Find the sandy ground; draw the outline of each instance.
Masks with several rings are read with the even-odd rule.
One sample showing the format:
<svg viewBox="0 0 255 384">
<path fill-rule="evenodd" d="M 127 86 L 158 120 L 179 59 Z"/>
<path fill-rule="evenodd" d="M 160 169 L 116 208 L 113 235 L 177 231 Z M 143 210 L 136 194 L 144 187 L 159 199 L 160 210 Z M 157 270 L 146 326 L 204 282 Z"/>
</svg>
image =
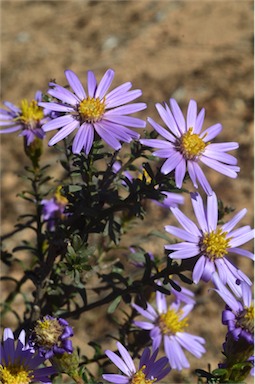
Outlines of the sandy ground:
<svg viewBox="0 0 255 384">
<path fill-rule="evenodd" d="M 65 84 L 64 69 L 73 69 L 85 83 L 87 69 L 93 69 L 99 79 L 108 68 L 113 68 L 116 72 L 114 87 L 126 81 L 132 81 L 134 88 L 141 88 L 143 92 L 142 101 L 148 102 L 148 110 L 140 114 L 144 119 L 148 115 L 158 119 L 154 104 L 175 97 L 185 110 L 190 98 L 196 99 L 200 108 L 206 107 L 206 127 L 221 121 L 224 127 L 218 141 L 238 141 L 241 147 L 236 152 L 241 170 L 237 180 L 232 180 L 207 169 L 207 174 L 217 194 L 227 204 L 239 210 L 247 206 L 248 212 L 242 224 L 253 224 L 253 1 L 216 0 L 184 1 L 84 1 L 80 0 L 60 1 L 1 1 L 1 99 L 19 103 L 22 98 L 31 99 L 37 89 L 46 90 L 48 81 L 53 78 L 61 84 Z M 16 195 L 23 187 L 22 179 L 18 177 L 27 161 L 22 153 L 22 140 L 15 134 L 1 136 L 1 191 L 2 209 L 1 228 L 2 234 L 12 230 L 16 217 L 26 211 L 26 207 L 21 199 L 17 199 Z M 208 286 L 195 287 L 198 297 L 198 303 L 191 326 L 193 333 L 197 333 L 206 338 L 208 351 L 200 362 L 190 356 L 191 370 L 198 367 L 206 369 L 209 361 L 214 369 L 221 356 L 220 351 L 226 329 L 219 324 L 222 304 L 215 294 L 207 292 Z M 74 343 L 88 354 L 87 344 L 93 337 L 108 347 L 105 335 L 108 331 L 102 318 L 94 327 L 97 314 L 91 313 L 81 318 L 79 322 L 73 322 L 75 329 Z M 136 232 L 137 240 L 142 242 L 146 233 L 155 228 L 161 230 L 164 224 L 169 224 L 169 218 L 163 218 L 152 209 L 144 225 Z M 180 374 L 171 374 L 168 382 L 181 383 L 195 382 L 188 370 Z M 238 260 L 238 265 L 252 277 L 253 268 L 251 262 Z M 44 145 L 48 162 L 55 163 L 56 155 Z M 146 244 L 154 252 L 159 245 L 152 241 Z M 3 325 L 16 326 L 13 318 Z M 3 298 L 8 292 L 8 286 L 3 286 Z M 3 267 L 2 272 L 17 273 Z M 12 248 L 14 244 L 11 239 L 6 247 Z"/>
</svg>

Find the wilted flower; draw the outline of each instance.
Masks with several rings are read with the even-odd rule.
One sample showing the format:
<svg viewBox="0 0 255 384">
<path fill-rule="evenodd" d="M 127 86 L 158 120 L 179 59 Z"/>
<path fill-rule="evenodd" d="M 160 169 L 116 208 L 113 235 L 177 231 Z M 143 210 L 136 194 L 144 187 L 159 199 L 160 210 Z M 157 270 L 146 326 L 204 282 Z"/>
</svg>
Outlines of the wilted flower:
<svg viewBox="0 0 255 384">
<path fill-rule="evenodd" d="M 145 348 L 142 354 L 139 364 L 138 371 L 136 368 L 132 358 L 126 348 L 119 342 L 117 342 L 117 347 L 121 356 L 121 358 L 115 353 L 109 350 L 104 351 L 108 357 L 124 374 L 124 376 L 119 374 L 102 374 L 103 379 L 109 382 L 119 384 L 151 384 L 155 382 L 159 381 L 169 373 L 171 369 L 169 366 L 166 366 L 168 362 L 167 358 L 163 357 L 156 361 L 158 350 L 154 351 L 151 356 L 149 348 Z"/>
<path fill-rule="evenodd" d="M 61 186 L 59 186 L 56 191 L 53 198 L 49 199 L 44 199 L 40 202 L 43 207 L 42 214 L 43 214 L 43 218 L 47 223 L 47 227 L 49 231 L 53 231 L 55 228 L 56 220 L 59 219 L 64 219 L 66 216 L 64 212 L 67 204 L 68 204 L 68 202 L 67 198 L 62 195 L 61 192 Z"/>
<path fill-rule="evenodd" d="M 38 320 L 33 330 L 32 336 L 30 341 L 32 346 L 38 351 L 40 355 L 45 357 L 46 359 L 50 359 L 56 354 L 72 353 L 73 351 L 72 342 L 69 338 L 73 336 L 73 330 L 66 320 L 60 318 L 56 318 L 46 315 L 42 320 Z"/>
<path fill-rule="evenodd" d="M 0 382 L 4 384 L 15 384 L 44 383 L 51 384 L 50 376 L 56 372 L 53 367 L 38 367 L 45 362 L 45 357 L 40 356 L 34 352 L 34 351 L 25 341 L 25 330 L 21 331 L 18 338 L 17 343 L 15 343 L 13 332 L 9 328 L 5 328 L 3 335 L 3 341 L 1 345 L 1 354 L 0 377 Z"/>
<path fill-rule="evenodd" d="M 37 104 L 42 100 L 42 91 L 37 91 L 35 95 L 35 99 L 30 102 L 26 99 L 22 100 L 20 106 L 18 107 L 11 103 L 6 101 L 3 104 L 10 110 L 0 109 L 0 127 L 8 127 L 0 130 L 0 134 L 21 131 L 19 136 L 24 136 L 26 140 L 26 145 L 29 146 L 33 142 L 35 138 L 43 139 L 45 135 L 42 126 L 47 120 L 46 116 L 47 112 L 41 107 Z"/>
<path fill-rule="evenodd" d="M 218 205 L 215 193 L 207 197 L 207 209 L 204 208 L 203 202 L 201 196 L 197 193 L 191 193 L 191 199 L 194 211 L 199 224 L 200 228 L 177 208 L 170 208 L 172 212 L 184 229 L 169 225 L 165 227 L 167 232 L 184 240 L 185 242 L 174 244 L 166 245 L 165 249 L 173 251 L 168 257 L 175 259 L 185 259 L 197 257 L 197 259 L 192 276 L 194 283 L 198 283 L 201 279 L 208 282 L 211 279 L 213 272 L 218 271 L 220 278 L 224 284 L 233 284 L 233 280 L 245 281 L 251 285 L 250 279 L 230 262 L 226 256 L 230 253 L 235 253 L 249 258 L 254 260 L 254 255 L 250 252 L 246 250 L 237 248 L 252 239 L 254 236 L 254 231 L 248 225 L 235 230 L 232 230 L 238 222 L 243 218 L 247 211 L 245 208 L 238 213 L 228 222 L 220 226 L 217 226 L 218 220 Z"/>
<path fill-rule="evenodd" d="M 242 289 L 242 298 L 237 298 L 224 286 L 216 273 L 214 273 L 213 277 L 213 281 L 217 289 L 214 289 L 226 303 L 226 308 L 222 314 L 222 323 L 228 327 L 228 331 L 233 335 L 234 340 L 238 340 L 239 338 L 243 338 L 250 344 L 254 345 L 254 301 L 252 300 L 252 296 L 251 287 L 247 283 L 243 282 L 241 283 Z"/>
<path fill-rule="evenodd" d="M 203 345 L 205 341 L 202 337 L 196 336 L 186 332 L 185 330 L 188 326 L 188 321 L 187 316 L 194 307 L 194 303 L 186 304 L 183 307 L 180 300 L 176 300 L 168 307 L 165 295 L 158 291 L 156 293 L 156 297 L 157 311 L 148 302 L 146 310 L 135 304 L 131 304 L 140 314 L 149 320 L 149 322 L 143 321 L 134 321 L 135 325 L 145 330 L 149 330 L 152 343 L 153 350 L 158 349 L 162 341 L 163 341 L 165 352 L 170 364 L 173 369 L 181 370 L 184 368 L 188 368 L 190 365 L 183 351 L 183 348 L 187 350 L 196 357 L 200 358 L 205 351 Z"/>
<path fill-rule="evenodd" d="M 236 166 L 237 162 L 236 158 L 225 152 L 238 148 L 238 143 L 234 142 L 224 143 L 215 143 L 211 144 L 210 140 L 214 139 L 222 130 L 222 124 L 216 124 L 201 132 L 205 113 L 203 108 L 197 116 L 197 104 L 194 100 L 190 100 L 188 108 L 186 121 L 180 108 L 175 100 L 171 98 L 170 105 L 172 112 L 166 102 L 164 107 L 157 102 L 156 107 L 160 116 L 166 125 L 168 130 L 164 128 L 149 117 L 148 121 L 153 127 L 163 138 L 163 140 L 157 139 L 141 139 L 140 142 L 146 146 L 159 148 L 153 154 L 158 157 L 166 159 L 161 169 L 162 173 L 167 174 L 175 169 L 175 181 L 178 188 L 182 187 L 184 177 L 187 170 L 194 186 L 198 189 L 198 181 L 207 194 L 212 194 L 212 189 L 201 168 L 198 163 L 201 162 L 221 173 L 232 178 L 236 178 L 240 168 Z"/>
<path fill-rule="evenodd" d="M 63 116 L 54 119 L 43 126 L 45 132 L 60 128 L 59 132 L 48 142 L 50 146 L 55 144 L 69 135 L 76 129 L 78 129 L 73 142 L 72 149 L 73 153 L 78 154 L 83 148 L 86 154 L 90 152 L 94 139 L 95 131 L 108 145 L 116 150 L 121 148 L 120 141 L 129 143 L 133 139 L 137 139 L 141 136 L 136 132 L 126 127 L 140 128 L 144 128 L 146 123 L 140 119 L 126 115 L 140 111 L 146 108 L 146 103 L 136 103 L 124 105 L 137 98 L 142 94 L 141 90 L 137 90 L 129 91 L 132 86 L 130 82 L 125 83 L 106 94 L 112 82 L 114 75 L 114 70 L 108 69 L 98 85 L 94 73 L 88 70 L 87 78 L 88 92 L 86 93 L 82 84 L 76 74 L 70 70 L 66 70 L 65 73 L 67 80 L 74 93 L 59 85 L 51 83 L 52 88 L 47 92 L 52 96 L 61 101 L 57 102 L 40 103 L 40 105 L 53 111 L 65 113 Z"/>
<path fill-rule="evenodd" d="M 252 293 L 251 288 L 246 282 L 240 282 L 242 294 L 241 298 L 238 291 L 238 297 L 237 297 L 223 285 L 217 273 L 214 273 L 212 279 L 216 288 L 215 290 L 226 303 L 226 307 L 222 314 L 222 323 L 228 327 L 225 341 L 223 344 L 223 354 L 225 358 L 223 362 L 219 364 L 219 368 L 226 370 L 228 379 L 234 382 L 242 382 L 249 374 L 253 375 L 254 365 L 254 300 L 252 300 Z"/>
</svg>

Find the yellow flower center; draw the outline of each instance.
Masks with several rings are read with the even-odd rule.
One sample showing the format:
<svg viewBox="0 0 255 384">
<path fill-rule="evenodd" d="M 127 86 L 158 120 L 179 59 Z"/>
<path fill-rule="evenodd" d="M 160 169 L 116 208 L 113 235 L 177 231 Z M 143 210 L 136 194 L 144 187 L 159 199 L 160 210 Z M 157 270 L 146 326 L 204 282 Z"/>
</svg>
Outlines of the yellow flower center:
<svg viewBox="0 0 255 384">
<path fill-rule="evenodd" d="M 238 325 L 252 334 L 254 333 L 254 306 L 252 305 L 249 307 L 244 307 L 244 309 L 240 315 L 240 316 L 237 321 Z"/>
<path fill-rule="evenodd" d="M 105 103 L 104 99 L 100 101 L 100 98 L 95 98 L 87 97 L 86 99 L 82 100 L 78 108 L 78 111 L 80 115 L 85 121 L 90 122 L 94 122 L 99 121 L 102 117 L 105 110 Z"/>
<path fill-rule="evenodd" d="M 45 318 L 42 320 L 38 320 L 34 329 L 36 342 L 39 346 L 49 348 L 58 343 L 59 336 L 63 333 L 63 328 L 59 323 L 57 319 L 45 319 Z"/>
<path fill-rule="evenodd" d="M 244 319 L 251 320 L 253 323 L 254 319 L 254 306 L 252 305 L 249 307 L 245 307 L 246 312 L 244 317 L 246 318 Z"/>
<path fill-rule="evenodd" d="M 218 258 L 222 258 L 228 253 L 227 249 L 229 245 L 230 238 L 226 239 L 227 232 L 222 232 L 222 228 L 218 228 L 216 231 L 212 231 L 208 233 L 205 234 L 202 240 L 201 245 L 201 251 L 206 253 L 206 256 L 213 260 Z"/>
<path fill-rule="evenodd" d="M 4 366 L 0 365 L 0 382 L 3 384 L 30 384 L 34 376 L 32 374 L 31 376 L 32 370 L 28 371 L 21 365 L 15 364 L 10 364 L 6 367 L 2 367 Z"/>
<path fill-rule="evenodd" d="M 44 115 L 43 110 L 43 108 L 39 107 L 36 101 L 34 100 L 29 103 L 28 100 L 24 99 L 21 102 L 21 107 L 20 105 L 21 112 L 20 116 L 18 118 L 21 122 L 25 124 L 31 128 L 34 128 L 39 121 L 43 119 Z"/>
<path fill-rule="evenodd" d="M 136 372 L 132 378 L 132 380 L 130 384 L 150 384 L 154 383 L 157 379 L 156 378 L 151 380 L 147 379 L 143 371 L 146 367 L 144 364 L 140 370 Z"/>
<path fill-rule="evenodd" d="M 181 314 L 182 316 L 182 311 L 176 311 L 172 309 L 170 309 L 165 313 L 160 315 L 159 318 L 159 326 L 164 334 L 170 334 L 174 335 L 178 332 L 182 332 L 188 325 L 188 319 L 186 318 L 180 320 Z"/>
<path fill-rule="evenodd" d="M 208 143 L 205 143 L 203 140 L 204 137 L 200 138 L 198 134 L 194 134 L 193 132 L 193 128 L 189 128 L 187 132 L 186 133 L 182 135 L 180 142 L 180 150 L 181 152 L 187 160 L 195 159 L 197 157 L 203 152 L 205 148 Z"/>
</svg>

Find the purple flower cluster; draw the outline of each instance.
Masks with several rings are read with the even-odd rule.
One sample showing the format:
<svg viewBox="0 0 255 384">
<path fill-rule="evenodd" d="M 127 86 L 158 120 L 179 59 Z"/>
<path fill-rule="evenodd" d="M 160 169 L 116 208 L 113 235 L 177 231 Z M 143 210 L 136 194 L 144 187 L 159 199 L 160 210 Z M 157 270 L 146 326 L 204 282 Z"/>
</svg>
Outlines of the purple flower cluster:
<svg viewBox="0 0 255 384">
<path fill-rule="evenodd" d="M 13 383 L 44 383 L 51 384 L 50 376 L 57 372 L 53 367 L 41 367 L 46 358 L 37 354 L 25 341 L 25 332 L 23 329 L 20 333 L 16 343 L 14 337 L 13 333 L 10 328 L 5 328 L 3 335 L 3 341 L 1 344 L 1 353 L 0 357 L 1 361 L 0 370 L 0 382 L 4 384 Z"/>
<path fill-rule="evenodd" d="M 72 342 L 69 338 L 73 336 L 73 330 L 66 320 L 61 318 L 57 318 L 47 315 L 42 320 L 38 320 L 33 330 L 33 333 L 30 341 L 32 346 L 38 351 L 40 356 L 44 356 L 46 360 L 49 359 L 56 355 L 73 352 Z"/>
<path fill-rule="evenodd" d="M 22 101 L 21 109 L 8 102 L 4 103 L 11 111 L 1 110 L 0 119 L 3 120 L 0 125 L 10 127 L 0 131 L 4 133 L 22 130 L 21 135 L 25 135 L 29 144 L 33 139 L 35 135 L 42 138 L 46 132 L 58 129 L 57 133 L 49 140 L 50 147 L 62 140 L 77 130 L 72 146 L 73 153 L 79 154 L 83 149 L 87 155 L 91 150 L 94 140 L 100 138 L 115 150 L 120 150 L 122 141 L 129 143 L 134 139 L 139 139 L 140 135 L 129 128 L 144 128 L 147 124 L 142 120 L 128 115 L 146 109 L 146 103 L 129 103 L 142 95 L 141 90 L 131 90 L 132 82 L 127 82 L 108 92 L 114 77 L 113 69 L 108 69 L 98 84 L 93 71 L 87 71 L 87 93 L 76 73 L 70 70 L 65 71 L 67 81 L 72 91 L 60 85 L 50 82 L 48 94 L 57 101 L 43 102 L 41 93 L 36 93 L 36 100 L 30 104 L 26 101 Z M 200 184 L 207 194 L 212 194 L 212 189 L 198 163 L 201 162 L 221 173 L 232 178 L 236 178 L 239 171 L 236 158 L 226 152 L 238 148 L 238 143 L 234 142 L 226 143 L 210 143 L 222 130 L 222 124 L 215 124 L 202 132 L 205 113 L 204 108 L 197 114 L 197 103 L 190 99 L 186 121 L 176 100 L 170 98 L 170 106 L 157 103 L 156 107 L 160 116 L 166 125 L 167 130 L 150 118 L 147 120 L 163 139 L 141 139 L 140 142 L 146 146 L 159 148 L 154 152 L 155 156 L 166 159 L 161 169 L 162 173 L 167 174 L 175 170 L 176 187 L 181 188 L 187 170 L 195 188 Z M 51 119 L 47 121 L 43 120 L 44 114 L 50 115 Z"/>
<path fill-rule="evenodd" d="M 43 139 L 46 132 L 58 130 L 48 143 L 52 146 L 75 133 L 72 143 L 72 154 L 80 154 L 83 150 L 87 156 L 91 153 L 95 141 L 101 140 L 118 152 L 125 143 L 140 139 L 140 144 L 154 149 L 153 155 L 164 160 L 160 170 L 165 175 L 174 175 L 176 188 L 181 189 L 187 175 L 197 190 L 200 185 L 207 196 L 206 205 L 198 192 L 189 194 L 198 225 L 187 217 L 177 206 L 185 202 L 182 195 L 167 191 L 160 192 L 166 197 L 158 204 L 169 209 L 182 228 L 167 224 L 164 230 L 183 241 L 165 245 L 170 258 L 179 260 L 192 259 L 194 263 L 192 278 L 194 283 L 212 281 L 218 294 L 227 303 L 222 315 L 222 323 L 228 327 L 226 341 L 223 347 L 226 360 L 222 367 L 232 368 L 236 357 L 246 362 L 252 360 L 251 349 L 254 342 L 254 309 L 251 292 L 251 280 L 229 260 L 229 254 L 235 254 L 254 260 L 254 254 L 240 247 L 255 237 L 250 225 L 234 228 L 246 214 L 246 208 L 242 210 L 226 223 L 219 225 L 217 197 L 201 167 L 205 165 L 230 178 L 236 178 L 240 170 L 235 157 L 227 152 L 237 149 L 239 145 L 235 142 L 211 143 L 222 130 L 222 125 L 218 123 L 204 130 L 205 109 L 198 111 L 196 100 L 189 100 L 186 119 L 175 99 L 171 98 L 168 103 L 155 105 L 165 127 L 149 117 L 148 122 L 161 138 L 152 139 L 142 138 L 134 129 L 146 128 L 146 121 L 129 115 L 146 109 L 146 103 L 132 102 L 143 94 L 139 89 L 131 90 L 133 83 L 127 82 L 109 91 L 114 78 L 114 70 L 108 69 L 98 83 L 92 70 L 87 72 L 87 91 L 78 77 L 72 70 L 66 70 L 65 74 L 69 88 L 50 82 L 48 93 L 50 101 L 43 101 L 42 93 L 38 90 L 33 101 L 22 100 L 19 107 L 7 101 L 3 103 L 7 109 L 0 109 L 0 134 L 20 131 L 28 147 L 36 138 Z M 168 306 L 166 295 L 156 291 L 156 308 L 148 302 L 145 309 L 134 303 L 132 307 L 147 320 L 133 321 L 137 327 L 149 331 L 152 345 L 152 353 L 148 347 L 142 353 L 138 369 L 126 348 L 118 341 L 117 346 L 120 355 L 107 349 L 106 355 L 124 374 L 104 374 L 103 378 L 109 382 L 119 384 L 151 384 L 162 379 L 173 369 L 181 370 L 190 366 L 184 350 L 199 358 L 205 353 L 204 338 L 187 333 L 189 315 L 195 305 L 194 294 L 181 286 L 180 292 L 169 285 L 173 302 Z M 5 329 L 1 353 L 0 382 L 7 383 L 50 382 L 49 376 L 54 373 L 54 368 L 38 368 L 46 359 L 73 352 L 72 342 L 73 330 L 65 319 L 47 316 L 37 321 L 29 344 L 25 344 L 25 332 L 21 331 L 15 348 L 13 333 L 9 328 Z M 52 199 L 41 201 L 43 218 L 49 231 L 54 231 L 56 219 L 63 219 L 68 201 L 60 192 L 60 186 Z M 123 169 L 123 186 L 134 179 L 127 169 Z M 121 162 L 117 161 L 111 166 L 114 173 L 122 172 Z M 141 167 L 138 172 L 141 177 L 150 183 L 151 179 Z M 155 360 L 162 343 L 166 357 Z M 144 267 L 142 263 L 136 263 L 137 267 Z"/>
</svg>

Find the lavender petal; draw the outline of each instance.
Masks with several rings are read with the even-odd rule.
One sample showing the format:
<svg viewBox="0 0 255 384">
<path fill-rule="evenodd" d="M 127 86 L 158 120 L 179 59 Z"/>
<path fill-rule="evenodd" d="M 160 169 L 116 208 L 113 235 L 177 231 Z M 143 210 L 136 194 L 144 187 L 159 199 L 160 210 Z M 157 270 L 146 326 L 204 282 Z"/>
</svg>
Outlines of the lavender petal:
<svg viewBox="0 0 255 384">
<path fill-rule="evenodd" d="M 86 94 L 82 84 L 77 75 L 71 70 L 66 70 L 65 73 L 66 78 L 70 86 L 81 101 L 85 99 L 86 99 Z"/>
<path fill-rule="evenodd" d="M 95 94 L 96 99 L 98 96 L 101 100 L 104 97 L 112 82 L 114 77 L 114 72 L 112 69 L 108 69 L 101 80 L 97 87 Z"/>
<path fill-rule="evenodd" d="M 71 133 L 79 126 L 79 122 L 78 121 L 74 121 L 64 127 L 49 141 L 48 145 L 51 146 L 55 144 L 60 141 L 66 137 Z"/>
</svg>

